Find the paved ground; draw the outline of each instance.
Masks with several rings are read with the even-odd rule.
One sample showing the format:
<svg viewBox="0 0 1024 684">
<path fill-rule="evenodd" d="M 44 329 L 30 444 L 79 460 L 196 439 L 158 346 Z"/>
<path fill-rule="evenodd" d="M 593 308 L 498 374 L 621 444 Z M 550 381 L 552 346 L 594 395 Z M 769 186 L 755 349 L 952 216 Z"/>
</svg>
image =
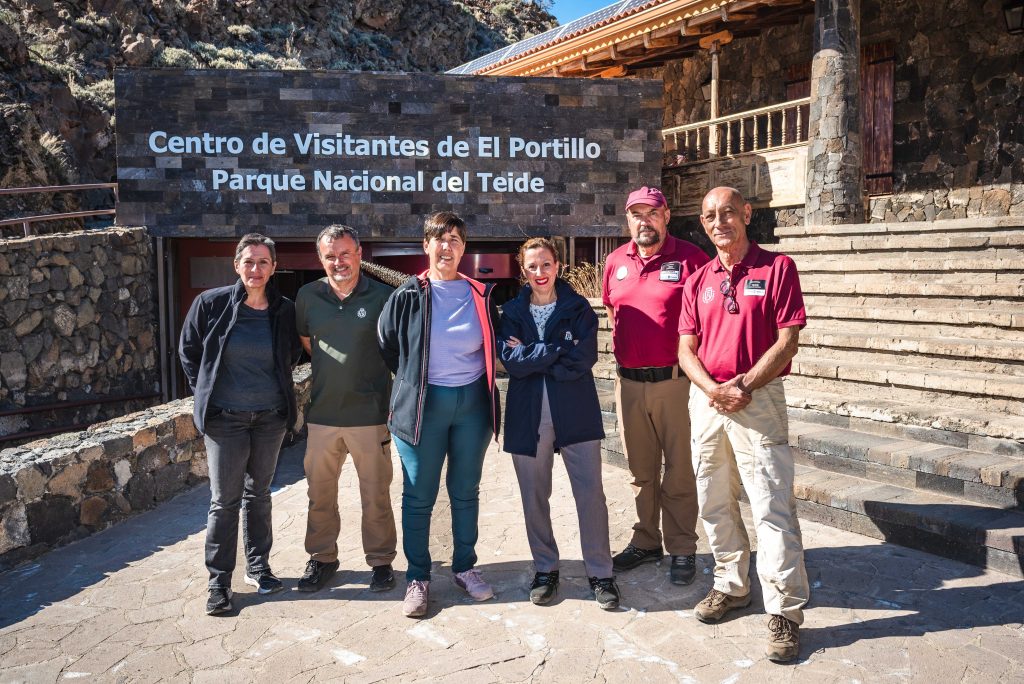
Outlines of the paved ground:
<svg viewBox="0 0 1024 684">
<path fill-rule="evenodd" d="M 803 634 L 803 659 L 791 666 L 773 665 L 762 656 L 766 627 L 759 596 L 734 619 L 714 627 L 697 623 L 689 611 L 710 587 L 706 545 L 698 562 L 703 572 L 692 587 L 676 587 L 667 582 L 667 564 L 645 566 L 620 577 L 624 608 L 603 613 L 590 598 L 579 554 L 575 517 L 564 469 L 558 466 L 553 511 L 565 557 L 560 597 L 547 608 L 530 605 L 526 592 L 532 574 L 513 471 L 507 458 L 492 449 L 485 469 L 479 552 L 482 570 L 498 591 L 495 601 L 472 603 L 450 582 L 450 520 L 443 494 L 434 517 L 434 556 L 441 561 L 434 576 L 429 617 L 416 622 L 400 615 L 401 588 L 383 595 L 369 593 L 359 543 L 358 506 L 353 469 L 346 467 L 342 480 L 342 569 L 332 587 L 312 596 L 291 590 L 306 560 L 302 547 L 306 502 L 300 446 L 283 455 L 274 502 L 276 541 L 271 563 L 290 589 L 272 597 L 259 597 L 235 575 L 237 616 L 212 618 L 204 614 L 206 580 L 201 558 L 208 490 L 200 487 L 144 515 L 0 576 L 0 681 L 158 681 L 231 682 L 386 681 L 489 682 L 662 681 L 711 682 L 1024 681 L 1024 581 L 811 523 L 803 525 L 813 596 Z M 632 495 L 623 471 L 606 466 L 605 485 L 610 507 L 614 550 L 625 545 L 632 519 Z"/>
</svg>

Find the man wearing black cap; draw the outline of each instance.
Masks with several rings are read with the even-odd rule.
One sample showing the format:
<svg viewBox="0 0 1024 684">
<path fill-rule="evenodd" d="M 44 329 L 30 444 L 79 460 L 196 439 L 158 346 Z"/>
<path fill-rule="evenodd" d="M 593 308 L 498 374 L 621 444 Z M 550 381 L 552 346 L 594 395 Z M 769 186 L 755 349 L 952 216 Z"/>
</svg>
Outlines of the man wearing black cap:
<svg viewBox="0 0 1024 684">
<path fill-rule="evenodd" d="M 691 584 L 695 575 L 697 505 L 696 488 L 690 453 L 690 433 L 687 406 L 690 383 L 678 366 L 679 322 L 683 286 L 688 276 L 710 260 L 697 246 L 667 234 L 670 213 L 665 196 L 658 188 L 643 187 L 629 194 L 626 204 L 626 217 L 631 241 L 609 254 L 604 268 L 603 299 L 612 323 L 613 347 L 617 365 L 616 401 L 620 434 L 633 481 L 637 518 L 630 544 L 612 559 L 615 571 L 629 570 L 643 563 L 661 560 L 666 550 L 671 556 L 670 579 L 675 584 Z"/>
</svg>

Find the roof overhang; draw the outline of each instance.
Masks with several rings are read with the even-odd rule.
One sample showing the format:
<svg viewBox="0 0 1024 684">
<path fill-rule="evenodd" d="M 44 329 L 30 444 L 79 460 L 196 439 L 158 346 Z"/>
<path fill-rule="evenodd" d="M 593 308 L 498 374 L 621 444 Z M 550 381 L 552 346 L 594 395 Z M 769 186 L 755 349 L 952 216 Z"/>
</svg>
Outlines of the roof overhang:
<svg viewBox="0 0 1024 684">
<path fill-rule="evenodd" d="M 626 75 L 629 71 L 658 65 L 697 53 L 701 38 L 727 29 L 736 37 L 752 36 L 769 27 L 797 23 L 802 16 L 813 12 L 815 0 L 626 0 L 565 25 L 507 47 L 454 69 L 450 73 L 489 75 L 592 77 L 613 77 Z"/>
</svg>

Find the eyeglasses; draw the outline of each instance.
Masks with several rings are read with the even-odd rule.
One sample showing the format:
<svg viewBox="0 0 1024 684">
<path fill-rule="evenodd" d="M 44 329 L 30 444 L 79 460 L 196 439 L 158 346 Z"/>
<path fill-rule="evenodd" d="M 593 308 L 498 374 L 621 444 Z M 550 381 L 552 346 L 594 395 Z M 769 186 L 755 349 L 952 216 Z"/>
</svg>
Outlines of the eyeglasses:
<svg viewBox="0 0 1024 684">
<path fill-rule="evenodd" d="M 724 308 L 731 314 L 737 314 L 739 310 L 738 304 L 736 298 L 736 291 L 731 282 L 731 278 L 727 278 L 720 283 L 720 291 L 724 296 Z"/>
</svg>

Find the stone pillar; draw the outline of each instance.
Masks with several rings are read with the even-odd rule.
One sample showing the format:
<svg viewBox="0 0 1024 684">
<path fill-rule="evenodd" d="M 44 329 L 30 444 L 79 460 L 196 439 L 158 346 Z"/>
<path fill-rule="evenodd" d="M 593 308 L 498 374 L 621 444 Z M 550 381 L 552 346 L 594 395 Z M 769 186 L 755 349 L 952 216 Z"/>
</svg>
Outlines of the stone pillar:
<svg viewBox="0 0 1024 684">
<path fill-rule="evenodd" d="M 860 41 L 859 36 L 860 0 L 815 0 L 815 16 L 811 73 L 810 111 L 808 125 L 808 154 L 806 188 L 805 223 L 809 225 L 859 223 L 864 221 L 860 99 Z"/>
</svg>

